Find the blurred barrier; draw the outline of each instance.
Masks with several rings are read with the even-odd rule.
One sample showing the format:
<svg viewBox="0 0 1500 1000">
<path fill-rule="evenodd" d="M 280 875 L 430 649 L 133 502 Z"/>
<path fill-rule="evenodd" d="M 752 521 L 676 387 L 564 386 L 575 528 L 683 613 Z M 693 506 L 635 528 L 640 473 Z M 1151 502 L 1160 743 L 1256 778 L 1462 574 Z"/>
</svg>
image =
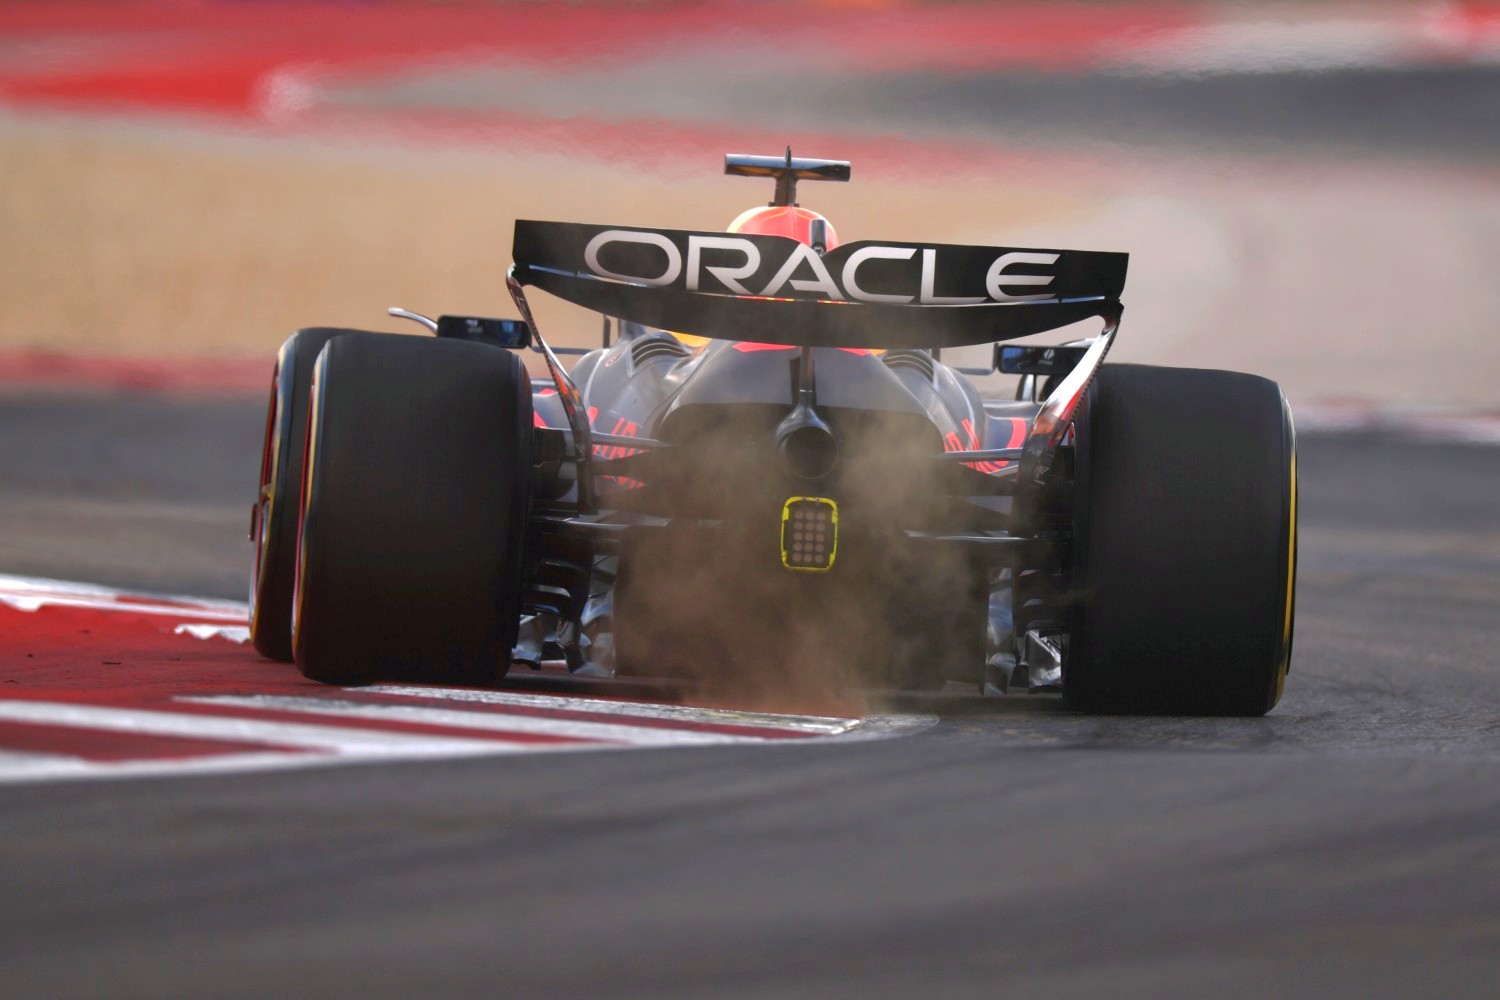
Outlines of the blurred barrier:
<svg viewBox="0 0 1500 1000">
<path fill-rule="evenodd" d="M 96 6 L 25 2 L 0 5 L 0 38 L 7 50 L 0 67 L 0 102 L 14 106 L 135 113 L 166 112 L 273 121 L 313 112 L 331 92 L 416 67 L 504 64 L 560 73 L 612 61 L 672 61 L 710 47 L 753 62 L 772 47 L 782 59 L 811 68 L 866 74 L 930 71 L 969 73 L 1014 69 L 1054 72 L 1201 73 L 1494 61 L 1500 54 L 1500 3 L 1205 5 L 1142 3 L 869 4 L 691 3 L 556 5 L 525 3 L 122 3 Z"/>
</svg>

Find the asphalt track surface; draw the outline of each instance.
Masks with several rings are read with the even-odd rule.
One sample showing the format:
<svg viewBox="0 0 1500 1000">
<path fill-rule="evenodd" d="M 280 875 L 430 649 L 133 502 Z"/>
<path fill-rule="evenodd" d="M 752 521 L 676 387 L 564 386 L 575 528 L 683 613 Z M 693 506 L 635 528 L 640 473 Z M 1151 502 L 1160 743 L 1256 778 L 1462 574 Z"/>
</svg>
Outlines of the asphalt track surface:
<svg viewBox="0 0 1500 1000">
<path fill-rule="evenodd" d="M 1094 719 L 1071 715 L 1045 697 L 991 701 L 949 696 L 906 707 L 941 714 L 939 725 L 913 736 L 849 745 L 696 748 L 348 767 L 269 774 L 0 787 L 0 961 L 8 995 L 418 995 L 698 997 L 1102 995 L 1493 996 L 1500 962 L 1500 504 L 1500 449 L 1404 440 L 1398 436 L 1302 436 L 1302 545 L 1294 668 L 1283 704 L 1264 720 Z M 6 570 L 239 598 L 247 545 L 241 542 L 260 432 L 261 402 L 57 395 L 0 400 L 0 560 Z"/>
</svg>

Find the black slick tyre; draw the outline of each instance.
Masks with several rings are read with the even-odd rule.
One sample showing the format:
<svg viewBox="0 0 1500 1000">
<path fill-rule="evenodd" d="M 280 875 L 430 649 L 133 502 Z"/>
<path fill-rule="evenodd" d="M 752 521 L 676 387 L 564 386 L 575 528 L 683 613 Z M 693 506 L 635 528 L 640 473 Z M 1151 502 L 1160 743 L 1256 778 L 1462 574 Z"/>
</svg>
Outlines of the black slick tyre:
<svg viewBox="0 0 1500 1000">
<path fill-rule="evenodd" d="M 258 490 L 252 516 L 251 538 L 255 546 L 250 582 L 250 636 L 255 649 L 266 658 L 287 662 L 292 660 L 291 623 L 302 471 L 312 368 L 319 353 L 332 338 L 343 335 L 360 335 L 361 331 L 322 327 L 298 330 L 287 339 L 278 352 L 268 407 Z"/>
<path fill-rule="evenodd" d="M 1087 712 L 1260 716 L 1278 703 L 1291 661 L 1296 564 L 1296 440 L 1288 404 L 1275 382 L 1240 373 L 1108 364 L 1093 384 L 1077 419 L 1074 510 L 1074 601 L 1064 661 L 1064 693 L 1071 704 Z"/>
<path fill-rule="evenodd" d="M 294 657 L 304 676 L 327 683 L 359 684 L 383 677 L 457 683 L 491 683 L 505 674 L 517 636 L 531 491 L 533 401 L 526 371 L 513 353 L 482 344 L 395 335 L 331 340 L 317 361 L 313 382 L 293 630 Z"/>
</svg>

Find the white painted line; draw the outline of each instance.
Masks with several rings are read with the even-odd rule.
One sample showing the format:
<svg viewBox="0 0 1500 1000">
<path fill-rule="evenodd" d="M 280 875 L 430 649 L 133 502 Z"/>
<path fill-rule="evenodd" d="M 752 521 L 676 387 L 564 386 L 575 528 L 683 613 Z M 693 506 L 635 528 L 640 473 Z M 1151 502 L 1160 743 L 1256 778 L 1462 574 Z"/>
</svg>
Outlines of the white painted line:
<svg viewBox="0 0 1500 1000">
<path fill-rule="evenodd" d="M 95 598 L 118 597 L 122 592 L 99 585 L 53 579 L 0 574 L 0 591 L 22 594 L 27 593 L 53 594 Z"/>
<path fill-rule="evenodd" d="M 304 713 L 335 719 L 345 717 L 395 722 L 406 722 L 502 733 L 535 734 L 644 746 L 667 746 L 759 743 L 764 741 L 758 737 L 555 718 L 541 718 L 498 712 L 491 713 L 408 705 L 363 702 L 314 697 L 259 695 L 255 696 L 209 696 L 180 698 L 185 702 Z"/>
<path fill-rule="evenodd" d="M 55 754 L 0 751 L 0 785 L 62 780 L 184 776 L 196 774 L 254 772 L 352 764 L 483 757 L 547 752 L 552 753 L 628 748 L 618 744 L 591 742 L 560 744 L 507 741 L 497 736 L 470 739 L 179 713 L 45 702 L 0 702 L 0 719 L 60 726 L 74 726 L 149 735 L 179 736 L 206 740 L 263 741 L 307 748 L 311 752 L 272 750 L 166 758 L 96 761 Z"/>
<path fill-rule="evenodd" d="M 444 737 L 322 725 L 215 716 L 155 710 L 22 700 L 0 702 L 0 720 L 82 727 L 147 735 L 161 735 L 213 740 L 268 743 L 318 750 L 339 755 L 360 755 L 386 752 L 397 748 L 412 755 L 483 751 L 496 743 L 496 739 Z"/>
<path fill-rule="evenodd" d="M 220 638 L 240 644 L 248 643 L 250 639 L 249 626 L 232 626 L 205 624 L 178 624 L 172 632 L 177 635 L 186 635 L 202 640 Z"/>
<path fill-rule="evenodd" d="M 100 586 L 47 579 L 0 574 L 0 603 L 24 612 L 34 612 L 45 606 L 68 607 L 151 615 L 173 616 L 185 619 L 204 619 L 242 624 L 248 620 L 248 605 L 239 602 L 158 595 L 136 595 Z"/>
<path fill-rule="evenodd" d="M 1195 75 L 1302 72 L 1346 68 L 1382 68 L 1423 61 L 1422 54 L 1412 44 L 1411 33 L 1398 25 L 1369 21 L 1300 18 L 1292 20 L 1211 24 L 1165 34 L 1158 41 L 1149 38 L 1119 56 L 1116 67 L 1153 75 L 1174 74 Z"/>
<path fill-rule="evenodd" d="M 31 593 L 101 599 L 143 599 L 180 605 L 185 608 L 210 610 L 228 613 L 235 613 L 248 618 L 249 608 L 245 602 L 192 596 L 160 594 L 145 594 L 117 589 L 94 584 L 0 573 L 0 591 L 16 594 Z"/>
<path fill-rule="evenodd" d="M 376 685 L 361 690 L 377 694 L 450 700 L 463 703 L 538 708 L 638 717 L 695 724 L 728 725 L 777 729 L 825 735 L 846 733 L 862 723 L 856 718 L 794 715 L 633 702 L 510 692 L 398 685 Z"/>
<path fill-rule="evenodd" d="M 245 622 L 245 618 L 237 613 L 164 605 L 122 602 L 115 600 L 32 594 L 20 595 L 0 593 L 0 603 L 24 612 L 35 612 L 47 606 L 76 608 L 147 615 L 170 616 L 181 618 L 212 619 L 227 622 Z"/>
<path fill-rule="evenodd" d="M 68 758 L 49 764 L 35 763 L 11 771 L 0 768 L 0 785 L 34 783 L 64 780 L 88 780 L 186 776 L 206 774 L 248 773 L 363 764 L 395 763 L 419 759 L 424 761 L 518 755 L 542 750 L 549 753 L 588 751 L 606 748 L 599 744 L 579 744 L 546 747 L 486 742 L 471 749 L 448 752 L 412 753 L 397 749 L 350 756 L 336 756 L 314 753 L 278 752 L 209 755 L 203 757 L 102 762 Z"/>
<path fill-rule="evenodd" d="M 1231 17 L 1139 36 L 1106 61 L 1115 70 L 1153 75 L 1173 74 L 1198 75 L 1324 71 L 1348 68 L 1393 69 L 1410 66 L 1491 64 L 1500 59 L 1500 31 L 1481 16 L 1466 19 L 1456 4 L 1415 5 L 1410 9 L 1361 11 L 1292 4 L 1247 17 Z"/>
<path fill-rule="evenodd" d="M 38 754 L 29 756 L 33 759 L 13 762 L 0 757 L 0 785 L 73 779 L 139 777 L 215 772 L 219 773 L 308 766 L 331 763 L 340 759 L 316 754 L 281 752 L 222 754 L 190 758 L 107 761 L 95 761 L 56 755 Z"/>
<path fill-rule="evenodd" d="M 933 725 L 934 718 L 910 716 L 855 718 L 781 714 L 525 693 L 396 685 L 350 690 L 337 698 L 281 696 L 204 696 L 180 699 L 182 703 L 299 713 L 307 721 L 286 721 L 203 714 L 168 707 L 142 708 L 45 701 L 0 700 L 0 721 L 200 740 L 268 744 L 284 748 L 145 759 L 91 760 L 60 753 L 0 750 L 0 784 L 59 780 L 144 777 L 279 770 L 346 764 L 658 747 L 733 745 L 799 745 L 904 734 Z M 237 602 L 127 593 L 94 585 L 0 574 L 0 604 L 28 612 L 51 606 L 177 617 L 174 634 L 248 642 L 247 606 Z M 448 701 L 455 707 L 360 698 L 368 692 L 385 697 Z M 454 731 L 436 736 L 400 730 L 399 724 L 423 724 Z M 716 727 L 741 727 L 766 733 L 715 731 Z M 535 716 L 514 711 L 529 708 L 558 714 Z M 571 742 L 534 741 L 537 735 L 562 738 Z"/>
<path fill-rule="evenodd" d="M 13 771 L 24 772 L 32 769 L 43 768 L 59 764 L 73 763 L 77 758 L 59 754 L 6 750 L 0 750 L 0 775 Z"/>
</svg>

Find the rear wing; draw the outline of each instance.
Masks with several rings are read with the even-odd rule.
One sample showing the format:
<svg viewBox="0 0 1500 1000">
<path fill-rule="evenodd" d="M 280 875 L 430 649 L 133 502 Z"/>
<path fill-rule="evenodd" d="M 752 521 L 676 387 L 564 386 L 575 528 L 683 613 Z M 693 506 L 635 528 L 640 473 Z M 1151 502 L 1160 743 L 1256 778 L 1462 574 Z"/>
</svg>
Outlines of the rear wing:
<svg viewBox="0 0 1500 1000">
<path fill-rule="evenodd" d="M 841 246 L 822 255 L 802 243 L 783 237 L 648 229 L 522 220 L 515 225 L 512 275 L 517 284 L 537 287 L 573 303 L 619 319 L 667 330 L 724 339 L 807 346 L 877 348 L 946 348 L 993 342 L 1049 331 L 1093 316 L 1118 317 L 1128 260 L 1125 253 L 865 241 Z"/>
</svg>

